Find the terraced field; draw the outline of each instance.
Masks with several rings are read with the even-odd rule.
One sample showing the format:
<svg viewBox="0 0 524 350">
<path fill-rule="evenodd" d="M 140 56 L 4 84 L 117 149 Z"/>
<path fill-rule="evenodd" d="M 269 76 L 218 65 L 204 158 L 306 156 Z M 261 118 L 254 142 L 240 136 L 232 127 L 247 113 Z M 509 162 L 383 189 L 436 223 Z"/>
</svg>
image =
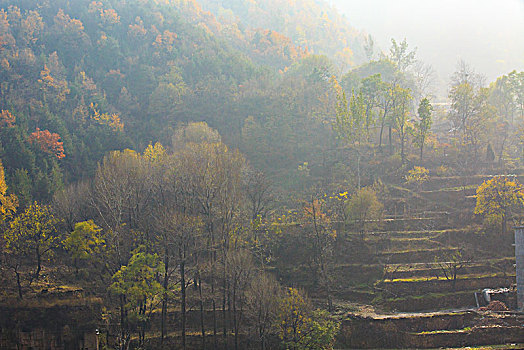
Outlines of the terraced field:
<svg viewBox="0 0 524 350">
<path fill-rule="evenodd" d="M 502 344 L 508 344 L 509 348 L 516 349 L 522 348 L 524 337 L 522 330 L 523 316 L 509 313 L 495 314 L 480 313 L 475 311 L 465 311 L 461 312 L 441 312 L 417 314 L 378 315 L 366 316 L 354 314 L 343 321 L 337 347 L 342 348 L 456 348 Z"/>
<path fill-rule="evenodd" d="M 332 284 L 331 289 L 338 312 L 344 321 L 339 344 L 350 347 L 411 347 L 422 348 L 514 343 L 524 343 L 522 316 L 510 315 L 481 315 L 476 312 L 477 304 L 475 293 L 487 288 L 509 287 L 515 284 L 514 255 L 511 232 L 504 237 L 500 234 L 483 232 L 480 219 L 474 217 L 475 195 L 476 187 L 491 176 L 481 175 L 468 177 L 434 178 L 424 185 L 424 191 L 415 191 L 396 185 L 389 186 L 390 200 L 385 203 L 387 214 L 379 230 L 363 235 L 346 231 L 335 250 L 331 272 Z M 325 290 L 311 282 L 311 269 L 295 266 L 292 271 L 281 271 L 283 280 L 296 278 L 293 283 L 313 290 L 311 294 L 322 296 Z M 374 315 L 354 311 L 360 308 L 373 308 Z M 516 301 L 509 297 L 505 302 L 510 306 Z M 375 339 L 369 343 L 359 342 L 359 339 Z"/>
<path fill-rule="evenodd" d="M 474 293 L 486 288 L 510 287 L 515 282 L 514 257 L 509 234 L 506 240 L 500 239 L 498 249 L 493 249 L 492 237 L 473 225 L 476 221 L 473 215 L 476 187 L 490 176 L 472 176 L 451 178 L 434 178 L 424 185 L 426 190 L 416 193 L 398 186 L 392 186 L 392 193 L 404 202 L 417 203 L 417 208 L 406 211 L 400 216 L 386 221 L 381 231 L 370 233 L 365 239 L 366 243 L 374 248 L 378 265 L 382 265 L 383 273 L 381 280 L 376 281 L 373 288 L 380 295 L 373 300 L 376 305 L 392 311 L 432 311 L 441 309 L 477 307 Z M 387 203 L 386 208 L 395 207 L 394 203 Z M 452 272 L 456 268 L 456 277 Z"/>
</svg>

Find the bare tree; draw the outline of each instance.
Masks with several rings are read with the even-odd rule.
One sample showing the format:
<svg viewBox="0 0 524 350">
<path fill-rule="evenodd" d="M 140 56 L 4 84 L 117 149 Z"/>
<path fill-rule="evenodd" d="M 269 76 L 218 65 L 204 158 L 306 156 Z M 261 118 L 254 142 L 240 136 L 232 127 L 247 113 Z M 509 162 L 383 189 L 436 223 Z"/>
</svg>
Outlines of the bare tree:
<svg viewBox="0 0 524 350">
<path fill-rule="evenodd" d="M 91 213 L 88 205 L 88 201 L 90 189 L 88 182 L 80 182 L 66 187 L 62 190 L 56 193 L 52 202 L 52 207 L 54 211 L 59 217 L 63 219 L 65 229 L 69 232 L 73 231 L 76 223 L 87 219 Z"/>
<path fill-rule="evenodd" d="M 163 313 L 162 326 L 165 326 L 164 320 L 167 309 L 168 297 L 170 293 L 170 287 L 169 280 L 174 270 L 170 268 L 170 259 L 175 260 L 178 267 L 179 275 L 179 279 L 176 283 L 180 285 L 181 307 L 181 314 L 182 348 L 186 349 L 187 292 L 189 271 L 192 266 L 200 238 L 200 234 L 202 226 L 200 218 L 179 211 L 165 213 L 162 217 L 162 226 L 159 231 L 162 232 L 160 244 L 164 246 L 164 259 L 165 273 L 163 285 L 164 293 L 162 309 Z M 164 334 L 164 328 L 161 333 Z"/>
<path fill-rule="evenodd" d="M 105 157 L 102 162 L 98 167 L 93 184 L 89 200 L 92 207 L 96 210 L 101 224 L 110 234 L 108 243 L 114 250 L 117 266 L 115 272 L 127 261 L 127 257 L 131 249 L 130 244 L 130 240 L 125 238 L 125 232 L 124 225 L 129 217 L 129 203 L 133 202 L 133 194 L 132 187 L 142 180 L 137 175 L 136 169 L 140 166 L 139 155 L 133 151 L 125 151 L 123 152 L 114 152 Z"/>
<path fill-rule="evenodd" d="M 436 259 L 439 267 L 447 281 L 451 281 L 452 285 L 452 290 L 455 291 L 456 287 L 456 281 L 459 273 L 462 269 L 470 264 L 472 260 L 472 254 L 465 248 L 462 247 L 457 250 L 453 252 L 449 253 L 444 253 Z"/>
<path fill-rule="evenodd" d="M 280 286 L 276 280 L 272 276 L 267 273 L 260 271 L 251 281 L 246 298 L 246 310 L 248 314 L 259 340 L 261 349 L 266 350 L 268 347 L 268 339 L 274 330 L 273 327 L 278 313 L 279 301 L 282 296 L 282 291 Z"/>
<path fill-rule="evenodd" d="M 207 237 L 207 254 L 210 260 L 210 272 L 211 300 L 213 312 L 213 323 L 214 347 L 218 348 L 218 334 L 216 313 L 217 309 L 216 294 L 219 290 L 216 279 L 217 275 L 217 264 L 222 264 L 222 300 L 223 338 L 227 344 L 227 327 L 228 323 L 226 310 L 228 289 L 227 273 L 228 269 L 227 263 L 231 237 L 242 220 L 241 216 L 244 204 L 242 174 L 245 167 L 245 160 L 238 150 L 229 150 L 223 143 L 204 143 L 189 143 L 179 152 L 175 156 L 185 182 L 189 184 L 190 195 L 194 199 L 196 207 L 203 220 Z"/>
<path fill-rule="evenodd" d="M 239 350 L 239 335 L 242 323 L 246 300 L 246 291 L 253 277 L 254 270 L 254 266 L 251 253 L 245 250 L 238 249 L 232 252 L 228 257 L 228 267 L 229 265 L 228 277 L 230 286 L 232 305 L 233 328 L 234 336 L 234 346 L 235 350 Z"/>
<path fill-rule="evenodd" d="M 422 61 L 417 61 L 413 67 L 413 73 L 415 85 L 414 93 L 414 98 L 417 102 L 425 98 L 430 97 L 434 94 L 435 86 L 434 88 L 435 78 L 435 71 L 431 65 L 423 63 Z"/>
<path fill-rule="evenodd" d="M 272 200 L 272 191 L 271 193 L 272 186 L 271 182 L 263 172 L 248 168 L 246 168 L 244 176 L 244 183 L 246 195 L 249 203 L 251 220 L 253 221 L 257 220 L 257 218 L 266 216 L 268 212 L 270 204 Z"/>
<path fill-rule="evenodd" d="M 332 252 L 332 246 L 337 234 L 330 228 L 330 217 L 329 217 L 324 204 L 323 196 L 318 193 L 313 195 L 312 195 L 304 207 L 304 215 L 307 222 L 312 228 L 314 249 L 315 253 L 315 259 L 318 265 L 319 279 L 320 285 L 325 289 L 328 303 L 328 309 L 331 311 L 333 307 L 331 295 L 331 283 L 328 270 L 329 266 L 328 261 L 328 257 Z"/>
</svg>

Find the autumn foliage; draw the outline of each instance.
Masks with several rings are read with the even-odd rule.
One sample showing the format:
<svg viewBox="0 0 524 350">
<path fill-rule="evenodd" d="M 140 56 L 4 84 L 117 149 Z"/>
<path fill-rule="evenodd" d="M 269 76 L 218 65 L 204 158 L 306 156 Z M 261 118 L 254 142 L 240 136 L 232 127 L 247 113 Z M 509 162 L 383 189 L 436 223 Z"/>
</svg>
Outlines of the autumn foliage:
<svg viewBox="0 0 524 350">
<path fill-rule="evenodd" d="M 16 209 L 18 205 L 17 197 L 13 195 L 7 195 L 7 184 L 5 180 L 5 170 L 0 159 L 0 223 L 2 223 L 5 219 L 15 213 Z"/>
<path fill-rule="evenodd" d="M 29 142 L 33 144 L 37 144 L 43 152 L 48 153 L 55 156 L 59 159 L 65 158 L 65 155 L 63 146 L 63 142 L 60 141 L 60 135 L 56 133 L 52 133 L 48 130 L 40 130 L 38 127 L 29 137 Z"/>
<path fill-rule="evenodd" d="M 13 127 L 16 121 L 16 117 L 13 115 L 7 110 L 2 110 L 0 114 L 0 127 Z"/>
<path fill-rule="evenodd" d="M 99 124 L 108 126 L 116 132 L 118 131 L 122 132 L 124 128 L 123 121 L 122 123 L 118 114 L 101 113 L 97 108 L 98 106 L 92 103 L 90 106 L 92 113 L 91 119 L 95 121 Z"/>
<path fill-rule="evenodd" d="M 514 176 L 508 176 L 498 175 L 480 185 L 477 190 L 477 198 L 475 210 L 475 214 L 483 215 L 486 225 L 491 226 L 501 225 L 501 231 L 506 232 L 507 220 L 512 218 L 513 214 L 522 212 L 524 204 L 524 188 Z"/>
</svg>

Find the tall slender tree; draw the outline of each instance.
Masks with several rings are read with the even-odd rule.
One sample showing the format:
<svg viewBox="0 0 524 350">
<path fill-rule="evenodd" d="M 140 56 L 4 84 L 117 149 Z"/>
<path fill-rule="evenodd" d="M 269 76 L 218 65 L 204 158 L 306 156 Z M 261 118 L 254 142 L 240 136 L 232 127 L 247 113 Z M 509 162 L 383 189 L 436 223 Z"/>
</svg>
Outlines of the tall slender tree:
<svg viewBox="0 0 524 350">
<path fill-rule="evenodd" d="M 419 152 L 420 160 L 422 163 L 423 157 L 423 152 L 432 124 L 432 114 L 433 108 L 430 102 L 427 98 L 423 98 L 420 102 L 418 109 L 418 120 L 415 124 L 415 143 L 419 148 Z"/>
<path fill-rule="evenodd" d="M 342 141 L 356 153 L 357 159 L 357 174 L 358 188 L 361 188 L 361 159 L 364 147 L 368 141 L 369 131 L 369 127 L 372 121 L 368 116 L 366 112 L 366 107 L 362 92 L 355 94 L 354 91 L 348 103 L 345 92 L 335 79 L 333 79 L 333 85 L 336 92 L 336 112 L 335 119 L 332 126 L 338 138 Z"/>
</svg>

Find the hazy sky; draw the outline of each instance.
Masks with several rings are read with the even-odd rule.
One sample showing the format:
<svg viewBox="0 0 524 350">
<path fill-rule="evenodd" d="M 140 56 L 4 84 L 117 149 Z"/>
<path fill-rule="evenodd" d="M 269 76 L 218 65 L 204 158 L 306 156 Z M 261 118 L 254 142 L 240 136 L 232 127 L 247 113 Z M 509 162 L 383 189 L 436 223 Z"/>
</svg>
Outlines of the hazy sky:
<svg viewBox="0 0 524 350">
<path fill-rule="evenodd" d="M 514 69 L 524 71 L 524 0 L 331 0 L 327 0 L 344 14 L 353 26 L 374 36 L 378 44 L 384 49 L 389 50 L 391 37 L 399 41 L 406 38 L 411 47 L 417 47 L 418 57 L 434 67 L 443 83 L 447 84 L 458 60 L 463 59 L 471 65 L 476 71 L 485 75 L 489 81 Z"/>
</svg>

